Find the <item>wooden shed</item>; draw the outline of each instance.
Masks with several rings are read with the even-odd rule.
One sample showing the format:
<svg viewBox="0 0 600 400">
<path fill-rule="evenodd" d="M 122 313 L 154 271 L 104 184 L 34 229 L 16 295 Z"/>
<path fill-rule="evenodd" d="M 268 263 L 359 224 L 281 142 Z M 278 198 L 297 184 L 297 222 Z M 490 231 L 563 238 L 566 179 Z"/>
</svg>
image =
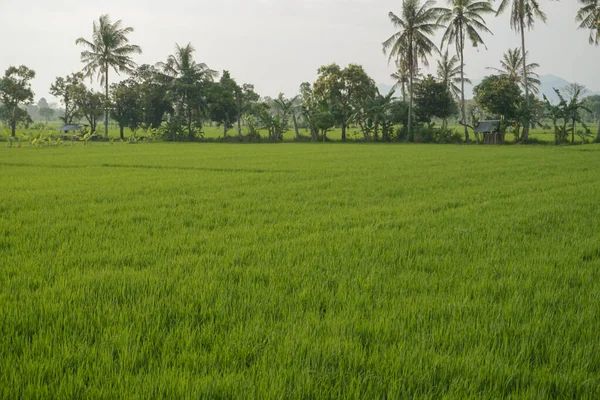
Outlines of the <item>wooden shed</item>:
<svg viewBox="0 0 600 400">
<path fill-rule="evenodd" d="M 505 140 L 504 133 L 500 133 L 500 120 L 489 120 L 487 121 L 480 121 L 477 125 L 475 129 L 475 134 L 483 134 L 483 144 L 504 144 Z"/>
</svg>

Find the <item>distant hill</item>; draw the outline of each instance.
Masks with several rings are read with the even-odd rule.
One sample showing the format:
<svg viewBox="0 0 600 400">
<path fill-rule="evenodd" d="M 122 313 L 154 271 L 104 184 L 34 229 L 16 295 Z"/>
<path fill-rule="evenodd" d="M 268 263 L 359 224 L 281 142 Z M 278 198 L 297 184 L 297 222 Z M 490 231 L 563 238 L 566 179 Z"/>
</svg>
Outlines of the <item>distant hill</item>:
<svg viewBox="0 0 600 400">
<path fill-rule="evenodd" d="M 540 77 L 541 84 L 539 97 L 541 98 L 544 93 L 552 103 L 556 103 L 560 100 L 552 88 L 556 88 L 562 91 L 563 88 L 569 84 L 569 82 L 563 78 L 550 74 L 542 75 Z M 475 79 L 471 79 L 472 83 L 471 85 L 467 84 L 465 86 L 465 96 L 467 100 L 473 98 L 473 87 L 482 82 L 482 78 L 477 78 Z M 381 93 L 385 95 L 392 89 L 392 85 L 384 84 L 378 84 L 377 86 Z M 595 91 L 588 88 L 588 90 L 585 94 L 586 96 L 591 95 L 600 95 L 600 91 Z M 396 96 L 400 95 L 397 92 Z"/>
</svg>

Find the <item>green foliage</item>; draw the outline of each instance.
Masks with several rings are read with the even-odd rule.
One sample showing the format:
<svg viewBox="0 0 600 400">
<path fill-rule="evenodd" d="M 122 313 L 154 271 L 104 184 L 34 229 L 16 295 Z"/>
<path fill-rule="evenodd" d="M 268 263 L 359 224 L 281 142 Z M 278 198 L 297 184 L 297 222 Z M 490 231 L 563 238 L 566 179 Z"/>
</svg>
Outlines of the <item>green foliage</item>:
<svg viewBox="0 0 600 400">
<path fill-rule="evenodd" d="M 27 111 L 22 109 L 21 106 L 29 104 L 33 101 L 34 94 L 31 88 L 31 82 L 36 72 L 23 65 L 18 67 L 11 66 L 5 71 L 5 75 L 0 80 L 0 116 L 7 124 L 11 129 L 11 136 L 15 138 L 16 128 L 17 124 L 23 122 L 27 123 L 31 121 Z"/>
<path fill-rule="evenodd" d="M 81 73 L 74 73 L 65 77 L 57 77 L 54 82 L 50 87 L 50 94 L 58 98 L 64 106 L 64 116 L 59 118 L 66 124 L 71 124 L 74 120 L 78 120 L 82 115 L 76 104 L 75 99 L 81 92 L 85 90 L 85 86 L 83 82 L 85 76 Z"/>
<path fill-rule="evenodd" d="M 140 87 L 138 83 L 133 80 L 127 80 L 116 84 L 111 85 L 111 117 L 119 124 L 120 132 L 120 139 L 124 141 L 124 128 L 129 127 L 134 133 L 141 124 L 143 119 Z"/>
<path fill-rule="evenodd" d="M 518 119 L 521 106 L 523 102 L 523 98 L 518 85 L 505 76 L 497 76 L 493 75 L 484 78 L 481 83 L 474 87 L 474 97 L 476 102 L 482 109 L 496 118 L 509 121 L 514 121 Z"/>
<path fill-rule="evenodd" d="M 237 118 L 238 112 L 240 106 L 238 102 L 237 95 L 241 90 L 234 79 L 232 79 L 228 71 L 224 71 L 218 83 L 213 83 L 209 86 L 208 93 L 209 114 L 212 120 L 218 122 L 223 128 L 223 137 L 226 138 L 227 132 L 233 125 Z"/>
<path fill-rule="evenodd" d="M 419 83 L 416 86 L 414 91 L 415 113 L 418 121 L 425 122 L 430 126 L 433 118 L 445 119 L 457 113 L 458 109 L 453 97 L 446 83 L 442 82 L 437 82 L 430 74 Z"/>
</svg>

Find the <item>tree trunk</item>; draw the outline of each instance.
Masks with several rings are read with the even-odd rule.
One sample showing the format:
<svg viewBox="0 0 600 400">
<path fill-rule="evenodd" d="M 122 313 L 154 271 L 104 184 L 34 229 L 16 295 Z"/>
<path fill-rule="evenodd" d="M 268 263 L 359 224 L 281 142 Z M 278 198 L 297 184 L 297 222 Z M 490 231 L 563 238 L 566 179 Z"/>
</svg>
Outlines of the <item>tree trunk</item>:
<svg viewBox="0 0 600 400">
<path fill-rule="evenodd" d="M 346 124 L 344 121 L 341 126 L 341 139 L 344 143 L 346 140 Z"/>
<path fill-rule="evenodd" d="M 403 79 L 402 84 L 402 89 L 403 103 L 407 102 L 406 101 L 406 92 L 405 83 Z"/>
<path fill-rule="evenodd" d="M 409 101 L 409 105 L 408 126 L 408 137 L 409 141 L 413 141 L 414 139 L 412 132 L 412 119 L 413 97 L 413 67 L 411 66 L 409 70 L 409 97 L 410 95 Z"/>
<path fill-rule="evenodd" d="M 464 128 L 465 138 L 465 142 L 469 142 L 469 136 L 466 118 L 466 105 L 465 98 L 464 91 L 465 93 L 464 82 L 464 40 L 462 28 L 462 24 L 459 29 L 460 29 L 459 33 L 460 47 L 460 60 L 461 66 L 460 64 L 461 78 L 461 98 L 462 102 L 461 104 L 462 120 Z"/>
<path fill-rule="evenodd" d="M 104 139 L 108 141 L 108 112 L 109 114 L 108 108 L 105 103 L 104 128 Z M 106 64 L 105 67 L 105 97 L 105 102 L 107 102 L 109 97 L 109 93 L 108 72 L 108 64 Z"/>
<path fill-rule="evenodd" d="M 527 78 L 526 63 L 525 37 L 524 28 L 524 19 L 521 15 L 520 22 L 522 48 L 523 77 L 523 79 L 525 90 L 525 103 L 526 119 L 524 122 L 523 137 L 523 141 L 527 141 L 529 136 L 529 125 L 530 127 L 529 118 L 529 90 Z"/>
<path fill-rule="evenodd" d="M 227 135 L 227 121 L 224 121 L 223 126 L 223 138 L 226 139 Z"/>
<path fill-rule="evenodd" d="M 123 140 L 124 140 L 124 127 L 120 125 L 120 139 Z"/>
<path fill-rule="evenodd" d="M 10 125 L 11 125 L 11 136 L 14 138 L 16 135 L 16 122 L 14 121 L 12 121 Z"/>
<path fill-rule="evenodd" d="M 297 142 L 299 139 L 299 131 L 298 127 L 297 120 L 295 113 L 292 114 L 294 127 L 295 131 L 295 136 Z"/>
<path fill-rule="evenodd" d="M 574 139 L 576 126 L 576 122 L 573 118 L 572 125 L 572 139 L 571 144 L 574 144 Z"/>
</svg>

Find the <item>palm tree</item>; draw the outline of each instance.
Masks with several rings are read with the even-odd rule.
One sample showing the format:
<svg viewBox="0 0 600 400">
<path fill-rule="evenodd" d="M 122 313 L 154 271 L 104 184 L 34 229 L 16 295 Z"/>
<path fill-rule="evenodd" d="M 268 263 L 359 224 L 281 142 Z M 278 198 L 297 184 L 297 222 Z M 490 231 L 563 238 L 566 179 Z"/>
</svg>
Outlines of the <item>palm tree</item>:
<svg viewBox="0 0 600 400">
<path fill-rule="evenodd" d="M 404 59 L 396 60 L 396 65 L 397 71 L 391 74 L 391 78 L 395 80 L 395 83 L 392 89 L 394 90 L 401 89 L 402 97 L 402 101 L 405 102 L 406 100 L 406 86 L 409 81 L 409 69 L 407 64 Z"/>
<path fill-rule="evenodd" d="M 523 69 L 522 56 L 519 48 L 514 49 L 510 49 L 505 53 L 500 61 L 501 68 L 488 67 L 488 69 L 494 70 L 502 75 L 507 76 L 511 82 L 515 83 L 525 88 L 525 85 L 523 81 L 523 77 L 526 76 L 527 85 L 531 92 L 536 94 L 540 92 L 538 87 L 541 83 L 539 76 L 534 70 L 540 66 L 536 63 L 531 63 L 526 65 L 526 72 L 523 74 Z"/>
<path fill-rule="evenodd" d="M 218 76 L 218 72 L 211 69 L 204 63 L 198 63 L 193 59 L 194 47 L 189 43 L 183 47 L 176 43 L 175 53 L 168 56 L 166 63 L 161 62 L 157 63 L 156 67 L 162 70 L 164 76 L 169 83 L 169 89 L 171 96 L 176 97 L 179 102 L 179 106 L 187 121 L 188 134 L 191 134 L 192 124 L 192 114 L 201 106 L 197 95 L 200 89 L 199 84 L 205 81 L 212 81 Z"/>
<path fill-rule="evenodd" d="M 442 56 L 441 60 L 437 60 L 437 75 L 439 80 L 446 84 L 451 94 L 457 99 L 459 98 L 462 91 L 457 85 L 463 82 L 471 84 L 471 81 L 467 77 L 461 78 L 461 68 L 457 64 L 459 61 L 458 57 L 454 55 L 450 58 L 447 50 Z"/>
<path fill-rule="evenodd" d="M 401 17 L 396 16 L 393 12 L 389 12 L 389 17 L 393 25 L 400 30 L 394 34 L 383 43 L 383 51 L 386 55 L 389 51 L 389 60 L 406 60 L 409 74 L 409 105 L 408 128 L 409 135 L 412 135 L 412 122 L 413 92 L 414 76 L 417 74 L 420 60 L 426 67 L 428 64 L 428 57 L 434 52 L 439 52 L 438 48 L 429 37 L 434 34 L 435 30 L 439 27 L 437 20 L 440 14 L 440 8 L 434 8 L 435 1 L 428 0 L 420 6 L 419 0 L 404 0 L 402 8 L 402 13 Z"/>
<path fill-rule="evenodd" d="M 137 66 L 131 59 L 131 54 L 141 54 L 142 50 L 139 46 L 129 44 L 129 40 L 127 36 L 135 30 L 131 27 L 122 27 L 122 20 L 111 23 L 109 15 L 101 15 L 98 22 L 93 24 L 93 31 L 92 42 L 82 38 L 76 40 L 76 45 L 82 45 L 88 49 L 81 53 L 81 61 L 85 64 L 83 68 L 83 73 L 90 78 L 96 75 L 105 89 L 105 95 L 107 100 L 109 95 L 109 71 L 111 68 L 118 74 L 122 72 L 130 73 Z M 105 139 L 108 139 L 108 110 L 106 107 L 104 117 Z"/>
<path fill-rule="evenodd" d="M 547 18 L 545 13 L 540 9 L 538 0 L 502 0 L 495 15 L 499 16 L 510 4 L 511 6 L 510 25 L 512 29 L 521 34 L 522 71 L 523 77 L 523 83 L 525 90 L 525 101 L 526 107 L 528 110 L 530 101 L 529 94 L 529 83 L 526 76 L 527 70 L 527 65 L 526 60 L 527 52 L 525 46 L 525 28 L 530 29 L 533 27 L 536 17 L 545 23 Z M 525 121 L 523 133 L 523 140 L 527 140 L 528 138 L 530 124 L 529 121 Z"/>
<path fill-rule="evenodd" d="M 486 13 L 493 13 L 494 10 L 488 1 L 466 0 L 447 0 L 452 9 L 444 9 L 437 23 L 449 24 L 442 38 L 442 48 L 446 43 L 449 45 L 454 43 L 456 47 L 456 51 L 459 57 L 460 65 L 461 103 L 462 123 L 464 127 L 465 139 L 469 141 L 468 129 L 466 119 L 466 110 L 464 94 L 464 54 L 465 40 L 468 38 L 475 48 L 480 44 L 485 45 L 480 35 L 479 31 L 490 33 L 492 32 L 486 27 L 484 19 L 482 15 Z"/>
<path fill-rule="evenodd" d="M 600 45 L 600 0 L 579 0 L 583 5 L 578 12 L 576 16 L 576 21 L 580 23 L 579 29 L 590 29 L 589 43 L 591 44 Z"/>
</svg>

